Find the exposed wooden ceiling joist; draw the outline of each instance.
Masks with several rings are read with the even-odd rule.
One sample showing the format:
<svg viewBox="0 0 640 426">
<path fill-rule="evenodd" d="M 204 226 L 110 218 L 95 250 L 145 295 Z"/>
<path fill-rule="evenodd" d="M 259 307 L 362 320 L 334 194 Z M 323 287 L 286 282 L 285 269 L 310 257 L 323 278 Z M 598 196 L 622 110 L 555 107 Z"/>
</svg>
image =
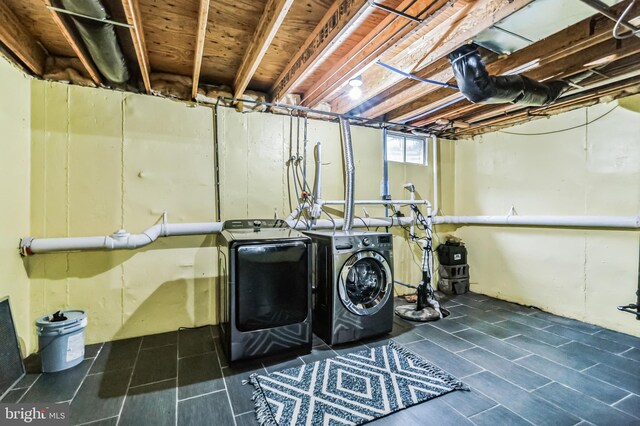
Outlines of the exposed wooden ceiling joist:
<svg viewBox="0 0 640 426">
<path fill-rule="evenodd" d="M 294 0 L 269 0 L 262 15 L 250 45 L 246 51 L 239 69 L 234 80 L 234 97 L 239 98 L 242 96 L 283 21 L 292 5 Z"/>
<path fill-rule="evenodd" d="M 4 2 L 0 2 L 0 22 L 3 22 L 0 26 L 0 41 L 36 75 L 41 76 L 44 72 L 44 68 L 45 60 L 47 55 L 43 48 L 39 45 L 33 37 L 21 24 L 19 20 Z"/>
<path fill-rule="evenodd" d="M 545 107 L 529 108 L 520 108 L 507 114 L 502 114 L 480 121 L 474 123 L 467 128 L 457 130 L 454 135 L 448 136 L 463 137 L 467 137 L 497 130 L 547 116 L 598 103 L 602 98 L 611 99 L 617 98 L 626 94 L 637 93 L 640 91 L 640 76 L 630 77 L 620 82 L 613 83 L 582 93 L 571 96 L 556 103 Z"/>
<path fill-rule="evenodd" d="M 560 73 L 565 71 L 564 75 L 572 75 L 568 72 L 568 62 L 564 59 L 604 41 L 611 40 L 612 22 L 603 17 L 596 16 L 580 22 L 533 44 L 509 56 L 497 59 L 493 55 L 487 65 L 487 69 L 490 74 L 497 75 L 519 71 L 532 78 L 544 80 L 554 76 L 558 78 Z M 402 90 L 395 93 L 388 93 L 380 103 L 361 113 L 368 117 L 375 117 L 387 111 L 387 118 L 396 121 L 403 121 L 431 110 L 455 98 L 453 91 L 442 89 L 437 86 L 411 81 L 404 81 Z M 588 62 L 606 55 L 606 50 L 599 49 L 584 56 L 573 56 L 570 63 L 577 60 L 581 67 Z M 441 81 L 448 81 L 454 77 L 450 67 L 444 67 L 441 71 L 428 76 Z M 460 106 L 452 106 L 445 110 L 438 110 L 436 118 L 446 117 L 446 113 L 454 110 Z M 556 63 L 555 71 L 548 68 L 541 74 L 534 70 Z M 462 100 L 459 104 L 466 108 L 471 104 Z M 426 118 L 419 122 L 424 124 L 431 123 Z M 391 111 L 392 102 L 397 106 Z M 581 58 L 588 59 L 580 62 Z M 640 11 L 640 5 L 636 8 Z"/>
<path fill-rule="evenodd" d="M 457 30 L 449 33 L 443 40 L 441 36 L 446 30 L 445 26 L 453 25 L 449 21 L 433 29 L 433 34 L 430 38 L 433 44 L 432 48 L 425 44 L 424 49 L 430 52 L 427 58 L 419 58 L 410 67 L 414 67 L 418 61 L 424 64 L 418 69 L 413 69 L 416 73 L 442 58 L 456 48 L 466 43 L 482 31 L 490 26 L 524 7 L 534 0 L 478 0 L 472 2 L 473 6 L 468 13 L 461 13 L 455 19 Z M 363 96 L 357 100 L 351 99 L 347 96 L 341 96 L 331 103 L 332 110 L 341 113 L 348 112 L 397 83 L 400 79 L 392 72 L 380 67 L 369 69 L 363 78 L 365 83 L 363 90 Z"/>
<path fill-rule="evenodd" d="M 487 69 L 493 74 L 507 73 L 519 68 L 528 66 L 530 70 L 523 73 L 530 78 L 541 81 L 552 79 L 566 78 L 607 64 L 640 53 L 640 41 L 637 37 L 624 40 L 615 40 L 609 36 L 613 25 L 610 21 L 600 19 L 592 20 L 588 19 L 538 42 L 524 49 L 517 55 L 500 60 L 488 65 Z M 422 116 L 418 121 L 412 122 L 417 125 L 425 125 L 433 123 L 439 118 L 453 119 L 481 107 L 464 101 L 457 104 L 429 115 Z M 413 113 L 418 114 L 425 108 L 433 108 L 426 103 L 425 106 L 413 108 Z M 390 114 L 396 121 L 405 118 Z M 555 53 L 549 55 L 550 50 Z"/>
<path fill-rule="evenodd" d="M 575 93 L 570 93 L 555 103 L 546 107 L 536 107 L 524 108 L 531 111 L 536 111 L 551 108 L 558 103 L 566 104 L 566 102 L 576 99 L 589 100 L 584 96 L 601 96 L 602 86 L 607 86 L 606 81 L 612 78 L 617 78 L 626 74 L 633 70 L 636 70 L 636 75 L 640 74 L 638 67 L 640 60 L 628 61 L 638 55 L 633 54 L 623 58 L 614 62 L 611 67 L 606 67 L 607 73 L 606 77 L 596 74 L 591 78 L 579 83 L 585 85 L 585 89 Z M 456 119 L 472 124 L 484 122 L 486 120 L 494 120 L 511 117 L 515 113 L 523 109 L 521 105 L 503 104 L 499 105 L 493 104 L 472 104 L 470 108 L 463 109 L 455 113 Z M 615 83 L 609 87 L 616 88 Z"/>
<path fill-rule="evenodd" d="M 192 89 L 191 96 L 193 100 L 196 97 L 198 89 L 205 41 L 209 10 L 210 8 L 210 0 L 200 0 L 198 16 L 198 25 L 193 69 L 192 78 Z"/>
<path fill-rule="evenodd" d="M 150 69 L 147 49 L 144 34 L 143 26 L 139 7 L 138 0 L 122 0 L 124 10 L 126 15 L 127 21 L 131 26 L 130 31 L 134 46 L 139 67 L 145 88 L 147 93 L 151 93 L 150 73 Z"/>
<path fill-rule="evenodd" d="M 334 41 L 363 13 L 370 7 L 367 0 L 336 0 L 328 10 L 313 32 L 308 37 L 295 55 L 285 68 L 281 75 L 277 79 L 271 91 L 271 95 L 274 100 L 279 100 L 293 88 L 295 84 L 304 79 L 312 67 L 331 46 Z"/>
<path fill-rule="evenodd" d="M 95 84 L 99 86 L 102 85 L 102 78 L 94 65 L 88 54 L 75 38 L 71 30 L 67 25 L 57 11 L 50 10 L 53 19 L 56 24 L 76 55 L 80 60 L 85 69 Z M 44 0 L 46 6 L 52 6 L 51 1 L 49 0 Z"/>
<path fill-rule="evenodd" d="M 365 37 L 347 54 L 305 92 L 303 99 L 303 105 L 313 107 L 337 90 L 346 85 L 348 81 L 360 73 L 378 59 L 390 48 L 399 43 L 418 28 L 429 25 L 432 20 L 438 15 L 447 4 L 452 5 L 452 0 L 438 0 L 434 1 L 428 0 L 404 0 L 396 9 L 410 15 L 422 19 L 422 22 L 412 21 L 394 14 L 389 14 Z"/>
</svg>

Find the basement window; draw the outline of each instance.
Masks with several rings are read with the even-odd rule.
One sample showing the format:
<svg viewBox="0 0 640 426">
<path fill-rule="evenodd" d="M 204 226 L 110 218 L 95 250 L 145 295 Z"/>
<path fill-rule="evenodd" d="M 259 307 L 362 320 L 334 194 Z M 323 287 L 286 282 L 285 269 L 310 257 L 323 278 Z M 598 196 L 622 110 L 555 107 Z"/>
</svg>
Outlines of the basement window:
<svg viewBox="0 0 640 426">
<path fill-rule="evenodd" d="M 386 136 L 386 157 L 388 161 L 412 164 L 426 165 L 426 138 L 406 135 L 401 133 L 393 133 L 389 132 Z"/>
</svg>

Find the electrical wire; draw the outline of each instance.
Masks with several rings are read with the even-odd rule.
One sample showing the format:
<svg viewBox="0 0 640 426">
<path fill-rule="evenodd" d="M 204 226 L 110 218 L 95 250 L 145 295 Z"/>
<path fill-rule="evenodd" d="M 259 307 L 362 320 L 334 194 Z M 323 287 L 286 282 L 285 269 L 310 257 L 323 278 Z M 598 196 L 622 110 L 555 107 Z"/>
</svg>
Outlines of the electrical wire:
<svg viewBox="0 0 640 426">
<path fill-rule="evenodd" d="M 368 225 L 366 223 L 362 217 L 356 216 L 354 215 L 355 218 L 360 220 L 361 222 L 362 220 L 363 225 L 366 227 L 367 231 L 370 231 L 370 229 Z"/>
<path fill-rule="evenodd" d="M 521 136 L 536 136 L 554 134 L 576 129 L 584 127 L 589 125 L 605 117 L 615 110 L 620 105 L 616 105 L 605 113 L 583 124 L 578 125 L 563 129 L 559 130 L 545 132 L 533 133 L 524 133 L 512 132 L 501 130 L 498 131 L 505 134 Z"/>
<path fill-rule="evenodd" d="M 324 212 L 332 223 L 333 225 L 333 230 L 335 233 L 336 229 L 336 225 L 335 221 L 331 215 L 325 210 L 323 206 L 320 207 L 321 212 Z"/>
<path fill-rule="evenodd" d="M 622 40 L 630 38 L 640 33 L 640 30 L 631 30 L 627 35 L 622 35 L 618 32 L 619 28 L 624 20 L 625 20 L 626 16 L 630 11 L 636 2 L 636 0 L 632 0 L 625 10 L 623 12 L 616 22 L 612 32 L 613 37 L 617 39 Z"/>
</svg>

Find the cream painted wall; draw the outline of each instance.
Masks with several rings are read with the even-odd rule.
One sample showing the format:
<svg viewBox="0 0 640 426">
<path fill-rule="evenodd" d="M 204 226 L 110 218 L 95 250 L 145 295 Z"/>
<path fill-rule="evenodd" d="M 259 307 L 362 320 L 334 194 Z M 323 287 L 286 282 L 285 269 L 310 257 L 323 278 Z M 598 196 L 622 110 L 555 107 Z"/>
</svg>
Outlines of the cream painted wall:
<svg viewBox="0 0 640 426">
<path fill-rule="evenodd" d="M 122 227 L 131 232 L 141 232 L 161 219 L 163 211 L 167 211 L 171 222 L 188 222 L 213 221 L 215 208 L 214 164 L 212 110 L 152 97 L 79 87 L 34 80 L 32 84 L 32 143 L 31 233 L 38 237 L 107 235 Z M 212 298 L 216 253 L 212 237 L 177 237 L 161 240 L 149 247 L 135 251 L 89 252 L 34 256 L 27 259 L 26 265 L 31 281 L 31 319 L 59 309 L 82 309 L 88 313 L 87 341 L 91 343 L 177 329 L 181 326 L 191 326 L 211 323 L 216 316 Z"/>
<path fill-rule="evenodd" d="M 276 211 L 281 218 L 287 216 L 295 207 L 295 191 L 293 181 L 293 168 L 287 161 L 292 154 L 303 153 L 304 143 L 303 119 L 293 117 L 255 112 L 240 114 L 231 109 L 221 108 L 220 113 L 220 136 L 221 212 L 223 218 L 272 217 Z M 319 141 L 322 146 L 322 195 L 324 199 L 344 199 L 344 176 L 339 128 L 337 124 L 318 120 L 308 120 L 307 181 L 312 188 L 315 171 L 314 146 Z M 353 125 L 351 129 L 356 166 L 356 199 L 380 199 L 383 176 L 382 131 Z M 405 183 L 411 182 L 416 185 L 418 197 L 432 197 L 432 165 L 420 166 L 389 163 L 390 192 L 395 199 L 408 199 L 409 193 L 402 188 Z M 412 242 L 410 247 L 405 238 L 406 233 L 399 229 L 392 229 L 395 235 L 394 266 L 396 280 L 416 284 L 421 280 L 420 250 Z M 441 140 L 441 159 L 444 169 L 442 175 L 442 191 L 451 191 L 453 184 L 453 162 L 454 144 Z M 367 213 L 372 217 L 384 217 L 385 209 L 380 206 L 366 206 Z M 326 210 L 335 217 L 342 217 L 342 207 L 327 205 Z M 357 217 L 366 217 L 363 208 L 357 205 L 355 212 Z M 453 209 L 452 197 L 448 197 L 446 209 Z M 400 295 L 408 292 L 397 286 L 396 290 Z M 403 207 L 403 213 L 409 215 L 409 208 Z M 358 218 L 353 222 L 358 226 Z"/>
<path fill-rule="evenodd" d="M 416 188 L 416 198 L 434 201 L 433 186 L 433 164 L 432 157 L 433 141 L 429 139 L 427 143 L 427 166 L 389 162 L 389 170 L 390 192 L 393 199 L 409 199 L 409 192 L 402 187 L 407 183 L 413 183 Z M 400 228 L 392 228 L 391 230 L 394 234 L 394 257 L 395 279 L 413 285 L 418 285 L 422 278 L 421 264 L 422 258 L 422 252 L 416 244 L 408 239 L 410 233 Z M 439 210 L 449 214 L 453 212 L 455 199 L 452 195 L 454 186 L 454 173 L 455 145 L 453 141 L 439 140 L 439 185 L 440 203 Z M 455 227 L 445 226 L 439 226 L 434 229 L 438 238 L 455 231 Z M 396 294 L 401 295 L 415 293 L 415 291 L 401 286 L 395 286 Z M 410 214 L 409 208 L 405 207 L 401 211 L 406 215 Z M 422 214 L 427 215 L 426 207 L 421 206 Z M 433 287 L 436 288 L 436 282 L 432 282 Z M 437 246 L 437 238 L 433 245 Z"/>
<path fill-rule="evenodd" d="M 131 232 L 140 232 L 157 222 L 165 209 L 171 222 L 216 221 L 212 109 L 158 98 L 33 80 L 31 91 L 31 234 L 36 237 L 107 235 L 122 227 Z M 90 315 L 86 338 L 89 343 L 173 330 L 179 327 L 217 322 L 215 298 L 216 252 L 214 237 L 165 238 L 141 250 L 37 255 L 26 259 L 26 268 L 31 279 L 31 320 L 58 309 L 84 309 Z M 293 167 L 286 161 L 299 149 L 303 155 L 303 119 L 257 112 L 243 114 L 222 107 L 219 114 L 221 209 L 222 219 L 287 216 L 295 206 Z M 309 119 L 307 152 L 308 182 L 312 186 L 315 169 L 313 146 L 320 140 L 323 152 L 323 198 L 343 199 L 342 150 L 338 124 Z M 353 125 L 352 133 L 356 163 L 356 198 L 378 200 L 383 176 L 382 131 Z M 391 194 L 407 199 L 408 194 L 401 186 L 411 180 L 422 197 L 430 193 L 431 167 L 391 165 Z M 396 278 L 415 283 L 420 279 L 420 269 L 411 261 L 407 243 L 396 237 Z M 383 207 L 366 207 L 370 217 L 384 216 Z M 452 162 L 453 144 L 445 145 L 442 157 Z M 330 214 L 340 217 L 342 208 L 327 208 Z M 357 207 L 356 216 L 364 217 L 363 208 Z"/>
<path fill-rule="evenodd" d="M 640 116 L 636 113 L 619 107 L 604 118 L 588 126 L 564 132 L 538 136 L 519 136 L 502 133 L 492 133 L 469 140 L 458 140 L 455 145 L 455 215 L 506 215 L 513 206 L 519 215 L 640 215 Z M 638 274 L 639 232 L 618 230 L 487 227 L 460 227 L 456 234 L 466 242 L 469 253 L 472 291 L 520 303 L 631 334 L 640 335 L 639 325 L 634 316 L 616 311 L 616 306 L 635 302 Z M 582 124 L 609 111 L 616 104 L 607 104 L 582 109 L 508 129 L 511 133 L 537 133 L 558 130 Z"/>
<path fill-rule="evenodd" d="M 9 297 L 18 336 L 23 354 L 28 354 L 32 349 L 29 336 L 32 327 L 29 314 L 29 281 L 17 249 L 19 239 L 29 233 L 29 165 L 30 149 L 29 145 L 30 125 L 30 102 L 29 79 L 7 62 L 4 58 L 0 58 L 0 127 L 2 131 L 2 155 L 0 155 L 0 200 L 3 206 L 0 210 L 0 300 Z"/>
</svg>

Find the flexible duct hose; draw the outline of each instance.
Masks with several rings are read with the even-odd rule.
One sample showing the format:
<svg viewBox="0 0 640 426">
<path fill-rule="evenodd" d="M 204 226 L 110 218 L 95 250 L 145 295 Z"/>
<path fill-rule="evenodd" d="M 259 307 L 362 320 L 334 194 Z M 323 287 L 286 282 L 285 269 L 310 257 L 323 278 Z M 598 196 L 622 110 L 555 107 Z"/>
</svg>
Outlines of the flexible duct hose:
<svg viewBox="0 0 640 426">
<path fill-rule="evenodd" d="M 125 83 L 129 78 L 129 74 L 125 60 L 117 39 L 116 33 L 112 24 L 93 21 L 83 18 L 71 17 L 93 61 L 101 73 L 110 81 L 114 83 Z M 62 0 L 63 7 L 69 11 L 101 19 L 107 19 L 109 16 L 104 6 L 97 0 Z"/>
<path fill-rule="evenodd" d="M 322 160 L 321 143 L 317 142 L 315 149 L 316 163 L 315 175 L 313 193 L 313 199 L 318 200 L 322 198 L 321 189 L 321 172 Z"/>
<path fill-rule="evenodd" d="M 512 103 L 521 105 L 538 106 L 546 105 L 555 101 L 569 86 L 567 82 L 560 80 L 555 80 L 547 82 L 538 82 L 522 75 L 490 76 L 483 63 L 480 55 L 475 45 L 465 45 L 448 55 L 452 66 L 459 90 L 470 101 L 474 103 Z"/>
<path fill-rule="evenodd" d="M 339 119 L 343 151 L 346 180 L 345 185 L 345 205 L 343 231 L 350 231 L 353 224 L 354 207 L 355 169 L 349 121 L 341 116 Z"/>
</svg>

